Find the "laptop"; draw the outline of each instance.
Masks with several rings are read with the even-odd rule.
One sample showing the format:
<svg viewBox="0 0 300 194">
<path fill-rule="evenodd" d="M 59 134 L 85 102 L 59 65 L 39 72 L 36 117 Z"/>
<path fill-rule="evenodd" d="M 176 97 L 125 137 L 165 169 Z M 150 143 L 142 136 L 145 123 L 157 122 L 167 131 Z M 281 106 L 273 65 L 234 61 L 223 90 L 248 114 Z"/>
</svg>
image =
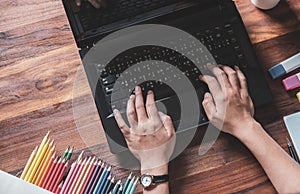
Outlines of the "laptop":
<svg viewBox="0 0 300 194">
<path fill-rule="evenodd" d="M 63 0 L 64 5 L 82 60 L 88 52 L 99 41 L 118 30 L 128 27 L 143 24 L 160 24 L 170 26 L 185 31 L 197 38 L 209 51 L 217 64 L 222 64 L 230 66 L 238 65 L 247 78 L 249 91 L 256 108 L 272 101 L 272 96 L 258 63 L 250 41 L 242 20 L 233 1 L 229 0 L 115 0 L 109 0 L 107 8 L 98 10 L 93 7 L 87 1 L 83 1 L 80 7 L 76 7 L 74 0 Z M 164 61 L 177 67 L 187 76 L 195 89 L 200 102 L 202 101 L 204 93 L 208 90 L 207 86 L 197 79 L 201 73 L 188 58 L 168 48 L 150 45 L 146 45 L 127 50 L 111 60 L 105 68 L 86 64 L 83 59 L 84 66 L 91 88 L 96 87 L 93 93 L 95 101 L 108 141 L 112 153 L 120 153 L 128 148 L 122 134 L 119 129 L 112 113 L 114 108 L 118 108 L 122 103 L 125 108 L 128 96 L 119 95 L 117 101 L 112 102 L 112 95 L 116 81 L 121 73 L 138 62 L 144 62 L 152 59 Z M 179 98 L 175 91 L 162 81 L 153 80 L 139 84 L 142 88 L 144 96 L 149 89 L 154 90 L 156 102 L 160 105 L 164 112 L 170 115 L 174 123 L 176 130 L 182 118 Z M 199 104 L 200 115 L 196 126 L 185 126 L 182 133 L 188 129 L 207 124 L 208 120 L 200 103 Z M 127 81 L 134 85 L 135 77 Z M 185 118 L 192 118 L 196 115 L 190 115 Z M 121 110 L 124 115 L 126 110 Z M 176 133 L 181 133 L 178 129 Z"/>
</svg>

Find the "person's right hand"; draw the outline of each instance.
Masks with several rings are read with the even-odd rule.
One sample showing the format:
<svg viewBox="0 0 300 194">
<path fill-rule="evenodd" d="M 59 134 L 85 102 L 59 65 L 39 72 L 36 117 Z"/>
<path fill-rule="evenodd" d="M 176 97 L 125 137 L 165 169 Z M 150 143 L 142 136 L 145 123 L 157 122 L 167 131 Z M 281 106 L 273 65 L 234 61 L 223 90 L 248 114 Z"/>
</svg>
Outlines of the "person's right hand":
<svg viewBox="0 0 300 194">
<path fill-rule="evenodd" d="M 106 1 L 104 0 L 88 0 L 94 7 L 98 9 L 102 7 L 106 7 Z M 77 6 L 80 6 L 81 4 L 81 0 L 75 0 Z"/>
<path fill-rule="evenodd" d="M 237 67 L 235 67 L 235 70 L 227 66 L 220 65 L 219 67 L 211 65 L 208 65 L 208 67 L 212 72 L 215 76 L 215 77 L 207 75 L 200 76 L 200 79 L 208 85 L 210 93 L 205 93 L 204 99 L 202 103 L 208 118 L 213 125 L 223 131 L 231 134 L 235 136 L 241 132 L 245 126 L 253 124 L 254 107 L 250 96 L 249 96 L 246 79 L 241 70 Z"/>
</svg>

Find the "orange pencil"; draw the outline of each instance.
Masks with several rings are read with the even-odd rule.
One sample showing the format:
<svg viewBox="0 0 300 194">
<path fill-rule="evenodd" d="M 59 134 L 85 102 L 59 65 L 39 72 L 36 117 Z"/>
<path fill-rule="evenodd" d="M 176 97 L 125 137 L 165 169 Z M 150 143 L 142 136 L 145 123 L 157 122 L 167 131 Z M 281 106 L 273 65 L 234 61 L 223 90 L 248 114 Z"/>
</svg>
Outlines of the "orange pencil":
<svg viewBox="0 0 300 194">
<path fill-rule="evenodd" d="M 39 176 L 40 177 L 42 173 L 42 171 L 41 171 L 43 167 L 47 162 L 47 160 L 49 160 L 52 155 L 51 151 L 54 141 L 53 139 L 49 144 L 46 144 L 45 153 L 41 160 L 41 161 L 33 178 L 32 181 L 33 184 L 37 184 L 37 180 Z"/>
<path fill-rule="evenodd" d="M 58 170 L 59 167 L 62 162 L 62 157 L 60 157 L 58 161 L 55 165 L 55 166 L 52 171 L 50 176 L 49 177 L 48 181 L 47 179 L 47 185 L 46 183 L 45 189 L 51 191 L 49 190 L 52 182 L 57 170 Z"/>
<path fill-rule="evenodd" d="M 57 177 L 55 184 L 54 182 L 54 185 L 52 189 L 53 192 L 57 190 L 59 182 L 61 181 L 65 173 L 67 168 L 68 168 L 68 165 L 69 161 L 66 161 L 64 166 L 63 167 L 60 171 L 58 175 L 58 179 Z"/>
<path fill-rule="evenodd" d="M 37 185 L 40 187 L 42 187 L 42 184 L 44 180 L 46 177 L 47 173 L 49 170 L 53 162 L 54 162 L 56 153 L 54 152 L 52 155 L 51 159 L 48 161 L 45 167 L 45 169 L 44 169 L 42 174 L 38 181 Z M 55 149 L 55 146 L 52 148 Z"/>
<path fill-rule="evenodd" d="M 91 176 L 94 171 L 95 168 L 98 163 L 97 159 L 93 164 L 91 161 L 91 164 L 89 168 L 86 173 L 85 178 L 84 176 L 84 181 L 81 183 L 83 183 L 81 189 L 80 188 L 79 193 L 83 193 L 88 183 Z"/>
<path fill-rule="evenodd" d="M 51 174 L 55 167 L 58 161 L 58 155 L 53 162 L 52 162 L 50 167 L 46 174 L 46 175 L 43 181 L 42 182 L 42 186 L 40 187 L 45 188 L 51 175 Z"/>
<path fill-rule="evenodd" d="M 49 181 L 51 181 L 51 183 L 48 190 L 53 192 L 56 190 L 53 191 L 53 187 L 56 182 L 56 181 L 58 177 L 66 162 L 65 158 L 63 158 L 61 162 L 59 164 L 55 172 L 53 178 Z"/>
<path fill-rule="evenodd" d="M 38 147 L 37 145 L 34 150 L 32 152 L 29 158 L 23 171 L 20 178 L 24 180 L 25 177 L 27 173 L 29 168 L 30 168 L 31 163 L 32 165 L 32 161 L 33 161 L 37 151 Z"/>
</svg>

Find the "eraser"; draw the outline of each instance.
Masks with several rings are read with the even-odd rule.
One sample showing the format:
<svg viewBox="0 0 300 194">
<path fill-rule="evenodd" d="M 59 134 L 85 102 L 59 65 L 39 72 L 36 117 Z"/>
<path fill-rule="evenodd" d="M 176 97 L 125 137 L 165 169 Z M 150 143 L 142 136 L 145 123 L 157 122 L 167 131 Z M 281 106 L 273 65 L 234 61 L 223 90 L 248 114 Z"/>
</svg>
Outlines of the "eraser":
<svg viewBox="0 0 300 194">
<path fill-rule="evenodd" d="M 294 89 L 298 87 L 300 87 L 300 73 L 293 75 L 286 78 L 282 80 L 282 82 L 286 90 L 290 90 Z"/>
<path fill-rule="evenodd" d="M 300 93 L 299 91 L 296 95 L 298 99 L 298 100 L 300 104 Z"/>
<path fill-rule="evenodd" d="M 278 64 L 274 66 L 268 70 L 272 78 L 275 79 L 288 73 L 300 67 L 300 53 L 299 53 L 295 55 Z"/>
</svg>

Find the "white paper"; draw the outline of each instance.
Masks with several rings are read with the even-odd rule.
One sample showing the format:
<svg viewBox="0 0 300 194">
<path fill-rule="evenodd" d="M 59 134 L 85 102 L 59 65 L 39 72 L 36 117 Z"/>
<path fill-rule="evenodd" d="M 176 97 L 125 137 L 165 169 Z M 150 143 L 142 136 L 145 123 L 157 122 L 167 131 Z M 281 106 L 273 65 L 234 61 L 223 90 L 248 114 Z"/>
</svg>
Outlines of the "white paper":
<svg viewBox="0 0 300 194">
<path fill-rule="evenodd" d="M 286 116 L 283 118 L 286 126 L 288 130 L 290 136 L 293 143 L 298 156 L 299 158 L 300 156 L 300 112 L 299 112 Z"/>
</svg>

